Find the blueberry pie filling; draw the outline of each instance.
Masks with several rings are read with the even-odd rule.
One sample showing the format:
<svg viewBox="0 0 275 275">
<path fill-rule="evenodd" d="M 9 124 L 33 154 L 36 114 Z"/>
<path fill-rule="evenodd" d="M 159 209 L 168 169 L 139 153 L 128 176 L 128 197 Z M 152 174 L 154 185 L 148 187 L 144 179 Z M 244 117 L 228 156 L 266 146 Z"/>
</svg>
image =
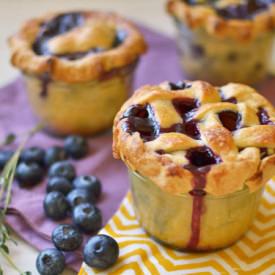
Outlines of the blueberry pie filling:
<svg viewBox="0 0 275 275">
<path fill-rule="evenodd" d="M 223 111 L 219 113 L 218 112 L 218 116 L 223 126 L 231 132 L 236 130 L 240 128 L 241 115 L 238 113 L 233 111 L 225 110 L 227 111 Z"/>
<path fill-rule="evenodd" d="M 272 1 L 256 0 L 248 0 L 243 3 L 233 5 L 233 4 L 227 6 L 223 8 L 216 8 L 217 14 L 226 19 L 251 19 L 256 15 L 261 12 L 266 11 L 269 7 L 270 3 L 272 3 Z"/>
<path fill-rule="evenodd" d="M 200 1 L 198 0 L 184 0 L 184 2 L 192 6 L 193 5 L 208 5 L 212 7 L 216 12 L 217 14 L 225 19 L 251 19 L 256 15 L 259 13 L 267 10 L 271 4 L 275 2 L 274 0 L 251 0 L 239 1 L 239 3 L 230 3 L 226 5 L 221 6 L 219 2 L 223 2 L 218 0 L 217 1 L 209 0 Z"/>
<path fill-rule="evenodd" d="M 82 14 L 75 12 L 72 13 L 60 14 L 49 21 L 41 24 L 40 30 L 32 46 L 33 49 L 36 54 L 41 55 L 47 55 L 51 54 L 48 49 L 47 46 L 47 42 L 52 38 L 70 31 L 73 29 L 82 25 L 84 21 L 84 17 Z"/>
<path fill-rule="evenodd" d="M 222 102 L 226 102 L 234 104 L 237 104 L 238 103 L 236 98 L 234 97 L 224 98 L 222 95 Z"/>
<path fill-rule="evenodd" d="M 192 85 L 189 83 L 182 81 L 178 81 L 177 83 L 169 82 L 168 84 L 171 90 L 175 91 L 178 90 L 186 89 L 191 87 Z"/>
<path fill-rule="evenodd" d="M 139 133 L 141 137 L 145 142 L 154 140 L 159 134 L 159 127 L 156 122 L 154 118 L 154 115 L 151 106 L 147 104 L 148 105 L 141 106 L 143 105 L 138 105 L 130 106 L 123 115 L 122 119 L 126 118 L 125 122 L 124 122 L 122 127 L 124 131 L 130 134 L 132 134 L 135 132 L 139 132 Z"/>
<path fill-rule="evenodd" d="M 71 13 L 60 14 L 47 22 L 41 24 L 40 30 L 32 46 L 33 51 L 38 55 L 46 55 L 55 56 L 59 58 L 66 59 L 72 61 L 80 59 L 90 54 L 94 54 L 102 52 L 106 50 L 106 49 L 99 47 L 94 47 L 88 50 L 84 51 L 78 51 L 70 53 L 54 53 L 50 51 L 48 47 L 48 43 L 51 39 L 68 32 L 83 25 L 85 21 L 85 15 L 82 13 L 75 12 Z M 122 30 L 117 30 L 111 49 L 119 46 L 123 43 L 127 36 L 126 31 Z"/>
<path fill-rule="evenodd" d="M 157 138 L 160 134 L 165 133 L 172 133 L 172 132 L 185 134 L 195 139 L 199 139 L 200 135 L 199 131 L 198 126 L 199 121 L 192 119 L 191 113 L 199 106 L 196 100 L 189 98 L 182 99 L 182 98 L 172 100 L 172 102 L 175 108 L 182 118 L 184 122 L 174 124 L 167 128 L 160 127 L 160 125 L 156 122 L 152 108 L 150 104 L 142 105 L 138 105 L 140 104 L 130 106 L 124 113 L 121 119 L 126 119 L 122 127 L 125 132 L 132 134 L 135 132 L 139 132 L 140 136 L 146 142 L 151 141 Z M 180 86 L 185 88 L 185 84 Z"/>
</svg>

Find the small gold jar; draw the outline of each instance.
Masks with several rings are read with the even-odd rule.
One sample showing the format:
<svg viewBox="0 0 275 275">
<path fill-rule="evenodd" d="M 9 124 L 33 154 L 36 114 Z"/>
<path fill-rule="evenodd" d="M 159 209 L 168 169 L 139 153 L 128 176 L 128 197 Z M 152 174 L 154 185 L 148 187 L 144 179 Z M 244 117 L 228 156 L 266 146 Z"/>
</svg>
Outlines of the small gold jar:
<svg viewBox="0 0 275 275">
<path fill-rule="evenodd" d="M 223 196 L 215 196 L 207 194 L 201 197 L 203 210 L 200 213 L 196 212 L 196 197 L 187 193 L 180 195 L 174 195 L 163 191 L 154 183 L 148 179 L 136 173 L 129 170 L 130 180 L 135 212 L 140 223 L 147 233 L 158 241 L 164 244 L 180 250 L 203 251 L 211 251 L 229 246 L 241 238 L 247 231 L 251 225 L 258 209 L 262 192 L 262 188 L 254 192 L 250 192 L 248 188 Z M 194 216 L 201 225 L 196 229 L 200 232 L 194 231 Z"/>
<path fill-rule="evenodd" d="M 252 0 L 238 1 L 191 1 L 169 0 L 167 5 L 168 11 L 172 16 L 177 30 L 177 41 L 181 64 L 187 79 L 201 79 L 217 85 L 222 85 L 229 82 L 233 82 L 249 84 L 256 84 L 265 79 L 271 68 L 272 62 L 274 35 L 274 20 L 275 14 L 274 4 L 270 3 Z"/>
<path fill-rule="evenodd" d="M 177 33 L 178 31 L 177 40 L 181 64 L 185 74 L 188 79 L 193 79 L 200 78 L 216 85 L 221 85 L 231 81 L 239 83 L 254 84 L 259 83 L 266 78 L 271 67 L 272 55 L 272 49 L 274 37 L 273 33 L 265 33 L 251 41 L 244 43 L 228 38 L 227 39 L 214 37 L 210 35 L 203 29 L 192 30 L 180 22 L 176 21 Z"/>
<path fill-rule="evenodd" d="M 85 135 L 90 135 L 102 131 L 111 127 L 115 114 L 127 98 L 131 90 L 132 86 L 133 74 L 135 69 L 136 63 L 115 71 L 106 75 L 100 79 L 81 83 L 69 83 L 58 81 L 51 81 L 46 78 L 43 78 L 25 74 L 24 77 L 27 89 L 26 89 L 31 107 L 38 118 L 43 124 L 49 132 L 56 133 L 63 135 L 74 133 Z"/>
<path fill-rule="evenodd" d="M 113 151 L 114 157 L 123 161 L 128 167 L 134 207 L 137 219 L 148 234 L 160 242 L 177 249 L 191 251 L 211 251 L 229 246 L 241 238 L 250 227 L 257 211 L 264 186 L 274 176 L 275 166 L 275 110 L 271 103 L 249 86 L 232 83 L 217 87 L 202 81 L 180 81 L 176 83 L 164 82 L 159 85 L 142 87 L 124 104 L 114 120 L 113 135 Z"/>
<path fill-rule="evenodd" d="M 66 13 L 52 13 L 26 22 L 19 32 L 9 39 L 11 51 L 11 63 L 22 71 L 26 85 L 28 97 L 32 108 L 36 116 L 45 126 L 47 130 L 55 134 L 63 135 L 72 134 L 91 135 L 111 127 L 115 114 L 119 109 L 130 93 L 134 72 L 140 57 L 146 50 L 146 44 L 141 34 L 133 24 L 117 15 L 112 13 L 88 11 L 77 11 Z"/>
</svg>

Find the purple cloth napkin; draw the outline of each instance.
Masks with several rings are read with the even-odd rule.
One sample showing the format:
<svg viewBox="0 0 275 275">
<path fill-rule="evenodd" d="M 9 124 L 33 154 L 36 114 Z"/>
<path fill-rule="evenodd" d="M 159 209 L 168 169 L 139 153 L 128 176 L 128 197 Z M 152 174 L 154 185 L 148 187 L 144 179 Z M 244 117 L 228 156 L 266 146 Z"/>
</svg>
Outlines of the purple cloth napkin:
<svg viewBox="0 0 275 275">
<path fill-rule="evenodd" d="M 115 212 L 128 189 L 128 179 L 127 172 L 122 162 L 113 159 L 111 146 L 112 142 L 112 135 L 110 131 L 90 139 L 90 156 L 80 161 L 75 162 L 78 175 L 87 175 L 92 174 L 97 176 L 101 179 L 103 186 L 103 194 L 98 205 L 102 212 L 104 225 L 108 221 Z M 15 183 L 13 187 L 13 194 L 10 212 L 7 221 L 12 228 L 18 234 L 25 240 L 39 250 L 53 246 L 50 240 L 51 233 L 57 224 L 46 218 L 44 215 L 42 203 L 45 195 L 46 179 L 43 183 L 31 189 L 22 189 Z M 176 53 L 176 46 L 172 40 L 164 36 L 142 27 L 141 28 L 150 46 L 150 51 L 142 58 L 136 73 L 134 87 L 136 88 L 146 84 L 156 84 L 165 80 L 175 81 L 182 78 Z M 22 80 L 19 79 L 0 90 L 0 140 L 4 138 L 7 133 L 14 132 L 18 134 L 23 133 L 34 126 L 36 122 L 29 108 Z M 28 146 L 33 146 L 37 145 L 45 148 L 63 143 L 61 139 L 54 138 L 44 133 L 39 133 L 29 142 Z M 75 271 L 79 270 L 82 261 L 81 257 L 81 253 L 74 253 L 68 256 L 68 263 Z M 70 222 L 69 218 L 61 222 Z"/>
<path fill-rule="evenodd" d="M 77 169 L 78 175 L 86 175 L 93 174 L 97 176 L 101 179 L 103 186 L 103 194 L 98 206 L 102 210 L 104 225 L 108 221 L 115 212 L 128 189 L 128 179 L 127 172 L 122 162 L 113 159 L 111 147 L 112 139 L 111 131 L 90 139 L 90 153 L 89 157 L 75 163 Z M 13 196 L 11 204 L 10 214 L 7 218 L 8 223 L 22 238 L 35 247 L 40 250 L 52 246 L 50 239 L 53 228 L 58 224 L 44 217 L 42 202 L 45 195 L 46 180 L 43 183 L 31 189 L 20 189 L 16 183 L 13 185 Z M 140 28 L 145 36 L 151 50 L 141 60 L 136 74 L 134 87 L 136 88 L 146 84 L 156 84 L 165 80 L 176 81 L 184 78 L 181 72 L 176 47 L 174 41 L 167 37 L 143 27 Z M 18 134 L 23 133 L 35 125 L 35 120 L 29 108 L 22 81 L 23 80 L 19 79 L 0 90 L 0 138 L 4 138 L 7 133 L 14 132 Z M 39 133 L 29 142 L 29 146 L 37 145 L 46 148 L 52 145 L 62 144 L 62 140 L 49 136 L 44 133 Z M 77 271 L 80 267 L 82 259 L 80 252 L 68 254 L 68 265 Z M 275 81 L 269 80 L 260 87 L 260 88 L 267 97 L 275 102 L 275 94 L 270 87 L 275 84 Z M 70 222 L 69 218 L 61 222 Z"/>
</svg>

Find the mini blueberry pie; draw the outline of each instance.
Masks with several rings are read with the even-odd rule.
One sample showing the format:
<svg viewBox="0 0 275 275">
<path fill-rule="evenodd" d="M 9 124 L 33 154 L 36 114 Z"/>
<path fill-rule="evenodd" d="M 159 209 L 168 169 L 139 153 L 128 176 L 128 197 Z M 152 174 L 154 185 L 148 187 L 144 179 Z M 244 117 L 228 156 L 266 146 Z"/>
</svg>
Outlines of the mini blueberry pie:
<svg viewBox="0 0 275 275">
<path fill-rule="evenodd" d="M 254 84 L 259 82 L 265 78 L 270 68 L 272 52 L 272 45 L 274 37 L 275 17 L 275 2 L 271 0 L 218 0 L 214 1 L 208 0 L 169 0 L 167 4 L 168 11 L 174 20 L 178 31 L 178 45 L 180 52 L 183 69 L 189 78 L 198 78 L 209 81 L 218 85 L 223 85 L 230 81 L 250 84 Z"/>
<path fill-rule="evenodd" d="M 58 134 L 76 133 L 81 134 L 92 134 L 110 127 L 114 116 L 125 100 L 130 89 L 134 70 L 140 57 L 146 50 L 146 44 L 142 35 L 133 24 L 117 15 L 112 13 L 89 11 L 77 11 L 73 12 L 49 14 L 26 22 L 19 32 L 9 39 L 9 43 L 11 51 L 11 63 L 22 71 L 26 82 L 29 99 L 32 106 L 39 119 L 46 125 L 49 130 Z"/>
<path fill-rule="evenodd" d="M 212 250 L 228 246 L 238 240 L 247 230 L 251 224 L 257 209 L 264 184 L 275 175 L 275 109 L 270 103 L 253 89 L 245 85 L 231 83 L 221 87 L 215 87 L 203 81 L 164 83 L 158 86 L 144 86 L 133 95 L 123 106 L 115 118 L 113 151 L 116 159 L 123 159 L 129 170 L 136 214 L 145 230 L 156 239 L 175 248 L 195 251 Z"/>
</svg>

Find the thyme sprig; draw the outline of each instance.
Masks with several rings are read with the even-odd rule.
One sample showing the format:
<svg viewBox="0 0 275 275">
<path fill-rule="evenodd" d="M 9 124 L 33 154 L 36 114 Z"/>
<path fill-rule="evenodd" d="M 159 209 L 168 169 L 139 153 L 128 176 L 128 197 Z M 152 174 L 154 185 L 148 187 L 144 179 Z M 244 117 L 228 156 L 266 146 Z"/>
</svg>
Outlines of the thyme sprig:
<svg viewBox="0 0 275 275">
<path fill-rule="evenodd" d="M 5 166 L 0 176 L 0 206 L 1 204 L 0 211 L 0 253 L 6 260 L 19 274 L 24 275 L 29 275 L 32 273 L 28 271 L 24 273 L 14 262 L 12 258 L 9 253 L 8 242 L 13 242 L 15 245 L 16 243 L 11 237 L 8 229 L 5 223 L 5 219 L 8 208 L 11 200 L 11 196 L 12 184 L 14 180 L 15 173 L 19 158 L 22 151 L 28 141 L 32 136 L 43 128 L 43 125 L 38 125 L 26 133 L 23 137 L 22 142 L 21 142 L 11 158 Z M 9 141 L 2 144 L 6 144 L 14 141 L 16 137 L 8 135 L 5 139 Z M 0 275 L 4 274 L 0 265 Z"/>
</svg>

